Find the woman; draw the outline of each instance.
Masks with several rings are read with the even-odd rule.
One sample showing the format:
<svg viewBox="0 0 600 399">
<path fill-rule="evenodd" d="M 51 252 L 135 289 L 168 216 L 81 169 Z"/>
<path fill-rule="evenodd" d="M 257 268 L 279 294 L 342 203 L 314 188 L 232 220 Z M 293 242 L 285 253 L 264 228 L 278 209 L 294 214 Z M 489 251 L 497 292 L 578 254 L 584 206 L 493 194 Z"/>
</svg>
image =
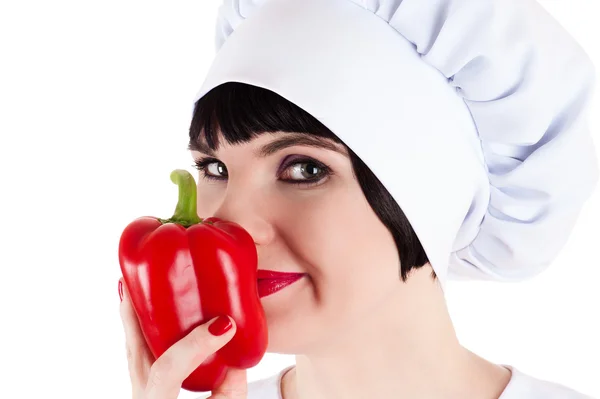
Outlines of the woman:
<svg viewBox="0 0 600 399">
<path fill-rule="evenodd" d="M 459 344 L 445 304 L 444 289 L 448 277 L 518 280 L 540 272 L 558 253 L 597 180 L 597 165 L 585 124 L 584 111 L 593 74 L 588 58 L 572 39 L 534 1 L 432 1 L 274 0 L 262 2 L 229 2 L 221 7 L 217 39 L 218 53 L 195 103 L 190 132 L 190 150 L 199 170 L 198 213 L 234 221 L 246 228 L 256 241 L 260 269 L 302 274 L 296 282 L 261 299 L 269 325 L 269 352 L 296 354 L 296 364 L 271 378 L 247 384 L 245 370 L 230 370 L 224 383 L 211 394 L 213 398 L 287 399 L 354 398 L 585 398 L 571 389 L 522 374 L 512 366 L 492 364 Z M 125 289 L 121 310 L 125 327 L 133 392 L 135 398 L 176 398 L 182 381 L 198 364 L 228 342 L 235 333 L 235 323 L 227 317 L 210 321 L 194 330 L 154 362 L 144 344 Z"/>
</svg>

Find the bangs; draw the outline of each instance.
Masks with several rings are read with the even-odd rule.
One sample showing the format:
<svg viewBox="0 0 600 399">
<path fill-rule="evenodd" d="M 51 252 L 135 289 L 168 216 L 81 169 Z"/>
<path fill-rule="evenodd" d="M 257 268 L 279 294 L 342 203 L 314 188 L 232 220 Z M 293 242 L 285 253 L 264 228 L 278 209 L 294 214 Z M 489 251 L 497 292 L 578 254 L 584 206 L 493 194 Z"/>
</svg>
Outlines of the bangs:
<svg viewBox="0 0 600 399">
<path fill-rule="evenodd" d="M 285 132 L 290 133 L 302 133 L 330 139 L 339 144 L 344 144 L 338 137 L 314 117 L 299 107 L 272 91 L 252 85 L 235 82 L 227 82 L 214 88 L 196 102 L 189 132 L 190 143 L 205 142 L 212 151 L 217 151 L 219 146 L 219 131 L 227 144 L 232 145 L 246 143 L 265 133 Z"/>
</svg>

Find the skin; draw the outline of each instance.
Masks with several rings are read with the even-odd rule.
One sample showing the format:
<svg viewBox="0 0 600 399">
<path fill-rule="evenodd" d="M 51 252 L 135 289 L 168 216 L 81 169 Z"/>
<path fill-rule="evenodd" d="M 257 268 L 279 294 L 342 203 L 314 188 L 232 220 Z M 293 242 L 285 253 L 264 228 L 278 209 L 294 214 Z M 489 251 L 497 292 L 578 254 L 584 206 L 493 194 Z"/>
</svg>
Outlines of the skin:
<svg viewBox="0 0 600 399">
<path fill-rule="evenodd" d="M 212 215 L 239 223 L 255 238 L 260 269 L 306 273 L 304 278 L 283 290 L 262 299 L 269 326 L 269 352 L 296 355 L 296 367 L 284 375 L 282 387 L 284 399 L 312 399 L 394 397 L 429 398 L 498 398 L 510 380 L 510 371 L 477 356 L 459 344 L 438 282 L 430 277 L 432 270 L 428 264 L 411 274 L 405 284 L 398 278 L 399 260 L 393 237 L 369 206 L 355 177 L 346 151 L 342 154 L 330 150 L 304 146 L 289 147 L 263 159 L 253 154 L 261 146 L 286 134 L 279 132 L 257 137 L 248 143 L 229 145 L 221 139 L 216 158 L 220 161 L 209 166 L 206 173 L 226 177 L 226 181 L 205 181 L 201 170 L 198 179 L 198 215 Z M 276 172 L 284 159 L 290 155 L 309 157 L 329 167 L 333 174 L 311 187 L 289 185 L 280 180 L 309 180 L 311 174 L 301 174 L 293 165 L 278 176 Z M 194 160 L 206 155 L 192 150 Z"/>
<path fill-rule="evenodd" d="M 369 206 L 353 173 L 347 153 L 338 145 L 342 152 L 305 146 L 297 146 L 286 148 L 265 158 L 254 156 L 259 147 L 286 134 L 264 134 L 248 143 L 231 146 L 222 141 L 216 156 L 219 161 L 207 166 L 206 174 L 226 178 L 222 181 L 206 181 L 201 170 L 198 179 L 198 213 L 200 217 L 214 216 L 238 223 L 252 235 L 257 247 L 259 269 L 305 273 L 305 277 L 281 291 L 261 299 L 266 314 L 269 331 L 269 353 L 296 354 L 296 367 L 285 374 L 281 386 L 284 399 L 440 398 L 497 399 L 510 380 L 510 370 L 481 358 L 460 345 L 451 322 L 442 290 L 437 281 L 431 278 L 432 267 L 428 264 L 410 274 L 406 283 L 399 279 L 399 258 L 392 236 Z M 209 322 L 198 327 L 153 362 L 125 290 L 121 306 L 121 315 L 124 326 L 133 398 L 176 399 L 182 382 L 197 365 L 228 342 L 235 333 L 235 326 L 221 337 L 214 337 L 207 330 Z M 291 155 L 309 158 L 330 168 L 333 173 L 313 186 L 295 186 L 281 180 L 310 180 L 313 172 L 303 172 L 295 160 L 278 175 L 277 171 L 285 158 Z M 246 370 L 231 370 L 223 384 L 211 393 L 213 399 L 247 399 Z M 197 151 L 191 151 L 194 161 L 207 155 Z"/>
</svg>

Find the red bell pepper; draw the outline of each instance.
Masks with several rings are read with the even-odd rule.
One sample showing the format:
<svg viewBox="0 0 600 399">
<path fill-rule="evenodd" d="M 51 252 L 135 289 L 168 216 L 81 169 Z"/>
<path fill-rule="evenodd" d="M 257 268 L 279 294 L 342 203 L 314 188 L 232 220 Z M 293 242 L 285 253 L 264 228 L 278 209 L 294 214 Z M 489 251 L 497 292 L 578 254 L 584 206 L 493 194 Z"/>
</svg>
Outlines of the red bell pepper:
<svg viewBox="0 0 600 399">
<path fill-rule="evenodd" d="M 145 339 L 154 357 L 158 358 L 167 349 L 199 325 L 219 315 L 227 314 L 235 320 L 238 329 L 231 341 L 201 364 L 182 384 L 182 388 L 190 391 L 201 392 L 213 390 L 224 380 L 228 367 L 247 368 L 255 366 L 265 354 L 268 341 L 267 326 L 257 287 L 257 254 L 254 241 L 250 234 L 238 224 L 213 217 L 204 219 L 199 218 L 196 212 L 196 183 L 192 175 L 184 170 L 176 170 L 171 173 L 171 179 L 179 188 L 179 199 L 174 215 L 169 219 L 144 216 L 133 221 L 123 230 L 119 245 L 119 260 L 124 282 L 127 287 Z"/>
</svg>

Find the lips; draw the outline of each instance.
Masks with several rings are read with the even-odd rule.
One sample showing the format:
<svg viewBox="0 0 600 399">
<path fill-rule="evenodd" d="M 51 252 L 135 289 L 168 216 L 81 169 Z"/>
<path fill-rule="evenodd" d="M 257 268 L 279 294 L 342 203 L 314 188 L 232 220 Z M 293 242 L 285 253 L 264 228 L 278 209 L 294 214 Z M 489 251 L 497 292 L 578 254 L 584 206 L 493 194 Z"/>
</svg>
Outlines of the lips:
<svg viewBox="0 0 600 399">
<path fill-rule="evenodd" d="M 268 270 L 263 270 L 259 269 L 257 275 L 257 282 L 259 297 L 265 297 L 279 291 L 295 282 L 304 276 L 304 273 L 291 273 L 279 272 Z"/>
</svg>

